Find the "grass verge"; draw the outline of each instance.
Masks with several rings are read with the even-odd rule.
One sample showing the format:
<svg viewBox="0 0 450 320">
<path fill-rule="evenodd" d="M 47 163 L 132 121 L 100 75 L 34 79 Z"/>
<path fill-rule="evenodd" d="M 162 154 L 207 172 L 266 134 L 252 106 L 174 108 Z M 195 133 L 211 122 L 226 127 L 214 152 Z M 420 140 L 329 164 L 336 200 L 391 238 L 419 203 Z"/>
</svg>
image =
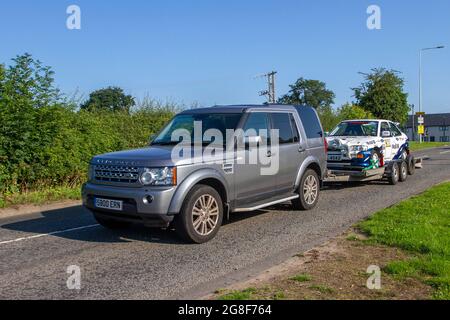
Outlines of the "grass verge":
<svg viewBox="0 0 450 320">
<path fill-rule="evenodd" d="M 420 196 L 414 197 L 391 208 L 381 211 L 370 219 L 359 224 L 360 229 L 369 235 L 369 242 L 397 247 L 412 253 L 413 257 L 405 261 L 394 261 L 386 266 L 385 271 L 400 278 L 413 277 L 433 286 L 435 290 L 433 297 L 437 299 L 450 299 L 450 183 L 445 183 L 429 190 Z"/>
<path fill-rule="evenodd" d="M 35 191 L 23 193 L 16 193 L 12 194 L 0 195 L 0 208 L 5 208 L 17 205 L 41 205 L 46 204 L 57 201 L 70 200 L 77 200 L 81 199 L 81 186 L 71 187 L 61 186 L 63 187 L 59 187 L 47 188 L 45 190 Z"/>
<path fill-rule="evenodd" d="M 410 150 L 413 151 L 418 151 L 426 149 L 442 147 L 450 145 L 448 144 L 450 143 L 440 142 L 425 142 L 421 143 L 413 141 L 414 142 L 410 142 Z"/>
</svg>

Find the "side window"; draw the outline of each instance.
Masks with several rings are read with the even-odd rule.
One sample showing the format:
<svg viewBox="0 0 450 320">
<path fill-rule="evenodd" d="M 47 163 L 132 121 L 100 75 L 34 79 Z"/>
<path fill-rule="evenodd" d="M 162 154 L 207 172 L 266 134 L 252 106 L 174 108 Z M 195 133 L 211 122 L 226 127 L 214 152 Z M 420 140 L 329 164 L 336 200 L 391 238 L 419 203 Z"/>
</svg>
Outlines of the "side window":
<svg viewBox="0 0 450 320">
<path fill-rule="evenodd" d="M 314 109 L 307 107 L 298 107 L 296 108 L 298 112 L 300 117 L 308 139 L 322 138 L 323 136 L 323 132 L 321 127 L 320 122 Z"/>
<path fill-rule="evenodd" d="M 273 129 L 275 130 L 279 130 L 279 144 L 285 144 L 294 143 L 295 139 L 293 131 L 291 125 L 291 120 L 288 113 L 273 113 L 272 115 L 273 125 Z"/>
<path fill-rule="evenodd" d="M 294 117 L 293 114 L 289 114 L 290 121 L 294 136 L 294 142 L 299 142 L 300 140 L 300 136 L 298 128 Z"/>
<path fill-rule="evenodd" d="M 391 132 L 391 130 L 388 123 L 386 122 L 382 122 L 381 126 L 381 130 L 380 134 L 382 137 L 383 132 L 386 131 Z"/>
<path fill-rule="evenodd" d="M 256 131 L 256 134 L 266 138 L 269 137 L 269 119 L 268 114 L 264 113 L 254 112 L 255 113 L 250 113 L 248 117 L 245 125 L 243 129 L 246 133 L 247 136 L 247 130 L 248 130 L 252 129 Z"/>
<path fill-rule="evenodd" d="M 402 135 L 401 131 L 400 130 L 394 123 L 390 123 L 391 131 L 393 134 L 393 136 L 397 137 Z"/>
</svg>

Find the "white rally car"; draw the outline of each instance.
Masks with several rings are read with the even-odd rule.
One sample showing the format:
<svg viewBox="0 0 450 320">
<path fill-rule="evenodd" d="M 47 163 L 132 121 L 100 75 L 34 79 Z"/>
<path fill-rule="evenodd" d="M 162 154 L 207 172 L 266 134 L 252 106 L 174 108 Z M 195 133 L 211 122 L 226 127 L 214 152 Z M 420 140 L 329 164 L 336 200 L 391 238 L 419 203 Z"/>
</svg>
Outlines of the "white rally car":
<svg viewBox="0 0 450 320">
<path fill-rule="evenodd" d="M 356 169 L 367 170 L 382 167 L 391 161 L 401 159 L 406 160 L 409 153 L 409 141 L 407 135 L 400 130 L 397 124 L 387 120 L 350 120 L 341 122 L 327 137 L 328 146 L 328 165 L 329 169 Z"/>
</svg>

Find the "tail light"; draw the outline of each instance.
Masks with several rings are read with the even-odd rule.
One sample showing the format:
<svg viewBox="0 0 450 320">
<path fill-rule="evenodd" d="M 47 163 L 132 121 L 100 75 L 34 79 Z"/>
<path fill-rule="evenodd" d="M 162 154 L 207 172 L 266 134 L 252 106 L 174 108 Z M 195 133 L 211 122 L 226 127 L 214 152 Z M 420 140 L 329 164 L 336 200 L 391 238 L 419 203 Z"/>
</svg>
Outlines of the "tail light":
<svg viewBox="0 0 450 320">
<path fill-rule="evenodd" d="M 328 148 L 329 146 L 326 138 L 324 138 L 324 141 L 325 153 L 328 153 Z"/>
</svg>

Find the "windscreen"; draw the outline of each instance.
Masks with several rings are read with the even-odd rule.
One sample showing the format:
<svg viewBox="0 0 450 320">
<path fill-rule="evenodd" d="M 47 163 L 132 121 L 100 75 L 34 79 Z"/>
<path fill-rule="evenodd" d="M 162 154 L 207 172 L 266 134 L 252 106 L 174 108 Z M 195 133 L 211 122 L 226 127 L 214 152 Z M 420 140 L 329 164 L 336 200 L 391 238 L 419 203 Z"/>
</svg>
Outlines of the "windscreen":
<svg viewBox="0 0 450 320">
<path fill-rule="evenodd" d="M 330 136 L 372 136 L 376 137 L 378 132 L 378 122 L 370 121 L 355 121 L 353 122 L 342 122 L 331 132 Z"/>
</svg>

